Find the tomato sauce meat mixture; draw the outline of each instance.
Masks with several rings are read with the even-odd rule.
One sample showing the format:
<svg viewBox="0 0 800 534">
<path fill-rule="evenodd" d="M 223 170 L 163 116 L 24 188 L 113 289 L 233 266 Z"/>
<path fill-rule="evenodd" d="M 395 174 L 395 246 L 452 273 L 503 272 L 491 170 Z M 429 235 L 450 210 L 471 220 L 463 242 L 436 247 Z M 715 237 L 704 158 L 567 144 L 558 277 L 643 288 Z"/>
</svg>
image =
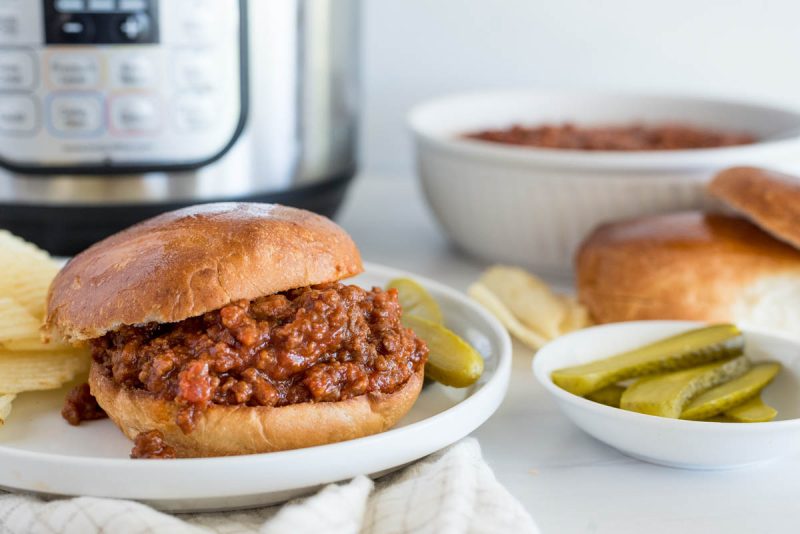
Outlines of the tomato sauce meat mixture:
<svg viewBox="0 0 800 534">
<path fill-rule="evenodd" d="M 66 397 L 62 410 L 62 416 L 69 424 L 77 426 L 83 421 L 100 419 L 108 417 L 91 394 L 88 383 L 83 383 L 73 388 Z"/>
<path fill-rule="evenodd" d="M 168 459 L 177 458 L 175 449 L 164 442 L 163 434 L 157 430 L 152 431 L 142 432 L 137 435 L 134 441 L 134 446 L 130 454 L 131 458 L 138 459 Z"/>
<path fill-rule="evenodd" d="M 356 286 L 331 283 L 290 290 L 249 301 L 240 300 L 208 313 L 176 323 L 125 327 L 92 341 L 92 356 L 114 382 L 125 387 L 145 390 L 158 398 L 176 402 L 181 406 L 176 422 L 185 433 L 191 432 L 197 415 L 210 405 L 283 406 L 296 403 L 341 401 L 371 392 L 391 393 L 402 387 L 427 360 L 428 347 L 400 322 L 401 310 L 395 290 L 365 290 Z"/>
<path fill-rule="evenodd" d="M 504 129 L 498 129 L 469 133 L 465 137 L 478 140 L 514 145 L 544 148 L 595 151 L 630 151 L 698 149 L 750 144 L 757 141 L 752 135 L 718 130 L 677 123 L 650 126 L 638 124 L 586 127 L 568 123 L 561 124 L 548 124 L 532 127 L 517 125 Z"/>
</svg>

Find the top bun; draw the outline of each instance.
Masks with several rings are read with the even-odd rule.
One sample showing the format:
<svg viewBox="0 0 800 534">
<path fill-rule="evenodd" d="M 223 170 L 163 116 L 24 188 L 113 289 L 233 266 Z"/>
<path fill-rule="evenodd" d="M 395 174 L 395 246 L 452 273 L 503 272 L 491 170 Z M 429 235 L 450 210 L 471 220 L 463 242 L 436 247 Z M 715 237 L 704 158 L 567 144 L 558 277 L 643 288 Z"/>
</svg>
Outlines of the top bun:
<svg viewBox="0 0 800 534">
<path fill-rule="evenodd" d="M 302 210 L 279 205 L 248 203 L 217 203 L 189 207 L 157 216 L 109 237 L 74 257 L 54 279 L 49 290 L 45 330 L 71 342 L 97 338 L 124 325 L 176 322 L 220 308 L 233 301 L 244 299 L 249 300 L 289 289 L 336 281 L 359 273 L 363 270 L 359 252 L 351 238 L 338 226 L 327 218 Z"/>
<path fill-rule="evenodd" d="M 723 215 L 685 212 L 639 218 L 606 224 L 599 227 L 585 240 L 577 256 L 577 282 L 579 298 L 587 307 L 593 318 L 599 323 L 653 319 L 675 319 L 709 321 L 735 321 L 756 325 L 795 329 L 800 315 L 800 251 L 772 237 L 745 219 Z"/>
<path fill-rule="evenodd" d="M 800 248 L 800 179 L 792 176 L 754 167 L 735 167 L 719 172 L 708 186 L 709 192 L 736 210 L 746 215 L 762 228 L 774 236 Z"/>
</svg>

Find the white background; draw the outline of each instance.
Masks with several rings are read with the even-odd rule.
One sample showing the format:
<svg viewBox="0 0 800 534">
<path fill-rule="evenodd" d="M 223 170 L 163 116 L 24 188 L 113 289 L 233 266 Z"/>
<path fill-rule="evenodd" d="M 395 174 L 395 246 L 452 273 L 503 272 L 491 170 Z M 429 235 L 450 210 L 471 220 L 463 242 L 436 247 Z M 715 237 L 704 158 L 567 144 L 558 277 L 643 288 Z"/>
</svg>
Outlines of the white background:
<svg viewBox="0 0 800 534">
<path fill-rule="evenodd" d="M 800 107 L 800 0 L 363 0 L 363 84 L 361 144 L 362 170 L 371 175 L 411 176 L 413 172 L 411 147 L 405 123 L 405 114 L 416 103 L 448 93 L 495 88 L 575 88 L 715 95 L 782 103 Z"/>
</svg>

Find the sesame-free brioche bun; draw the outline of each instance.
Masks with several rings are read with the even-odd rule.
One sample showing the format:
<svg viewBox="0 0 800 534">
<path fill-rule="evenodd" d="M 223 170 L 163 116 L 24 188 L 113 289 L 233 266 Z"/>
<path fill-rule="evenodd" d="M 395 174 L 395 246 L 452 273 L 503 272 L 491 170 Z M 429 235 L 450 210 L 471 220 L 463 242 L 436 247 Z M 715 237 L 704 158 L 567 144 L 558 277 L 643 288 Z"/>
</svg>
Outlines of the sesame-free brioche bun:
<svg viewBox="0 0 800 534">
<path fill-rule="evenodd" d="M 89 380 L 91 392 L 109 416 L 128 438 L 133 439 L 141 432 L 157 429 L 163 434 L 164 441 L 174 448 L 178 457 L 203 457 L 263 453 L 321 445 L 353 439 L 385 431 L 396 424 L 410 409 L 418 397 L 424 381 L 424 370 L 422 366 L 401 388 L 391 393 L 369 393 L 338 402 L 301 403 L 278 407 L 234 405 L 212 405 L 198 414 L 193 431 L 185 434 L 176 423 L 177 403 L 158 399 L 144 391 L 122 387 L 105 375 L 97 364 L 92 363 Z"/>
<path fill-rule="evenodd" d="M 601 323 L 656 319 L 693 320 L 716 322 L 734 321 L 744 324 L 794 332 L 800 318 L 800 251 L 766 233 L 745 219 L 726 215 L 685 212 L 613 222 L 600 226 L 585 240 L 577 255 L 576 268 L 579 299 L 588 309 L 594 320 Z"/>
<path fill-rule="evenodd" d="M 176 322 L 214 310 L 240 299 L 249 300 L 289 289 L 336 281 L 358 274 L 363 270 L 358 250 L 350 237 L 329 219 L 304 210 L 277 205 L 250 203 L 217 203 L 189 207 L 157 216 L 98 242 L 72 259 L 52 281 L 48 297 L 45 333 L 73 343 L 99 337 L 124 325 Z"/>
<path fill-rule="evenodd" d="M 750 167 L 734 167 L 719 172 L 708 185 L 709 192 L 774 236 L 800 248 L 800 178 L 765 169 Z"/>
</svg>

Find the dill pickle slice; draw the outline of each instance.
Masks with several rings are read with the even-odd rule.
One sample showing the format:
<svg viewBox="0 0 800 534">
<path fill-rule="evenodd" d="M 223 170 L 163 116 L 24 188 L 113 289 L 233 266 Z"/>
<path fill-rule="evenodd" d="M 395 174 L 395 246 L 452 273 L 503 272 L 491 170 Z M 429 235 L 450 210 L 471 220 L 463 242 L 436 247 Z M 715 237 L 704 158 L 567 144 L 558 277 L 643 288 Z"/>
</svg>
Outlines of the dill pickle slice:
<svg viewBox="0 0 800 534">
<path fill-rule="evenodd" d="M 615 384 L 608 386 L 589 394 L 584 397 L 589 400 L 612 407 L 619 408 L 622 395 L 626 389 L 624 386 Z"/>
<path fill-rule="evenodd" d="M 577 366 L 552 371 L 551 377 L 554 383 L 564 389 L 577 395 L 584 396 L 611 384 L 632 378 L 690 367 L 737 356 L 743 353 L 744 339 L 739 329 L 733 324 L 720 324 L 688 331 L 621 354 Z"/>
<path fill-rule="evenodd" d="M 683 409 L 690 400 L 701 392 L 742 375 L 750 368 L 750 362 L 744 355 L 733 359 L 670 373 L 641 378 L 629 386 L 621 398 L 620 407 L 626 410 L 652 415 L 671 418 L 679 418 Z"/>
<path fill-rule="evenodd" d="M 403 311 L 403 315 L 414 315 L 435 323 L 440 324 L 444 321 L 438 304 L 434 298 L 429 294 L 425 288 L 415 281 L 407 278 L 398 278 L 389 282 L 386 289 L 396 289 L 398 292 L 398 299 Z"/>
<path fill-rule="evenodd" d="M 776 362 L 765 362 L 756 364 L 746 373 L 741 376 L 723 384 L 703 392 L 692 400 L 681 414 L 681 419 L 701 420 L 719 414 L 739 405 L 755 396 L 772 381 L 781 368 L 780 364 Z"/>
<path fill-rule="evenodd" d="M 443 326 L 417 316 L 409 315 L 403 315 L 401 319 L 404 326 L 412 329 L 417 336 L 426 342 L 430 351 L 425 368 L 425 376 L 448 386 L 457 387 L 467 387 L 476 382 L 483 372 L 484 364 L 482 356 L 470 345 L 454 333 Z"/>
<path fill-rule="evenodd" d="M 778 412 L 775 408 L 764 403 L 760 395 L 756 396 L 742 404 L 734 407 L 724 412 L 724 417 L 734 422 L 747 423 L 767 422 L 772 420 L 777 416 Z"/>
</svg>

